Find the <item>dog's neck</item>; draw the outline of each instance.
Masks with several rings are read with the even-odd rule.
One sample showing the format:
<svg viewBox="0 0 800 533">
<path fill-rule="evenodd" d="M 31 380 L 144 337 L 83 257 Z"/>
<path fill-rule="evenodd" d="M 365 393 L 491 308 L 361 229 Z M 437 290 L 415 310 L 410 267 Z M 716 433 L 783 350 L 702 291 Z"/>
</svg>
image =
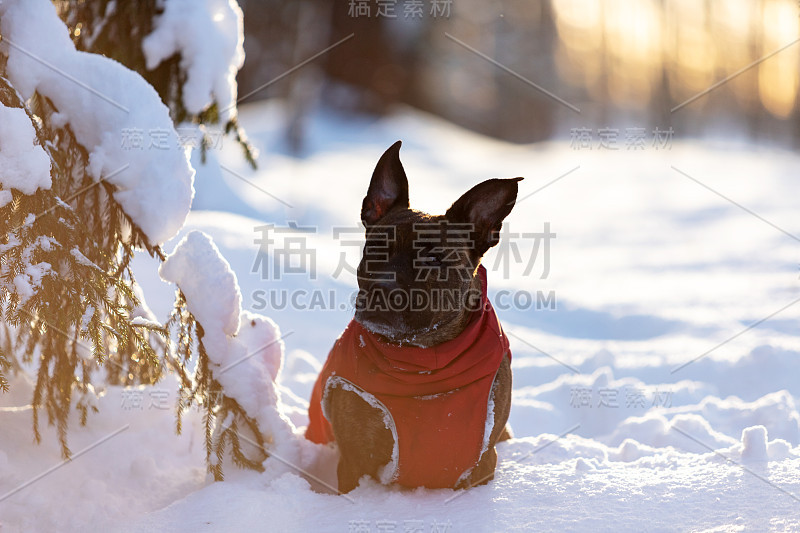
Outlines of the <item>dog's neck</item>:
<svg viewBox="0 0 800 533">
<path fill-rule="evenodd" d="M 404 341 L 403 344 L 407 344 L 424 348 L 429 348 L 457 338 L 463 332 L 473 315 L 474 311 L 463 308 L 452 319 L 446 322 L 435 324 L 425 332 L 415 335 L 413 340 Z M 481 281 L 480 276 L 476 275 L 471 280 L 470 291 L 477 291 L 482 294 L 483 287 Z"/>
</svg>

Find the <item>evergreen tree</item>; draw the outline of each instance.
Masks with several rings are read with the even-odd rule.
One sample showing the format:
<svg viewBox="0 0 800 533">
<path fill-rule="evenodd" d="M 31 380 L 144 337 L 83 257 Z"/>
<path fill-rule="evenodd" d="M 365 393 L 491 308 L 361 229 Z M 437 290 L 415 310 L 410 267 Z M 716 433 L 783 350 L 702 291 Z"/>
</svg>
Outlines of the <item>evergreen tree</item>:
<svg viewBox="0 0 800 533">
<path fill-rule="evenodd" d="M 153 31 L 154 19 L 163 13 L 163 3 L 156 0 L 138 0 L 134 2 L 119 2 L 115 0 L 55 0 L 61 17 L 67 25 L 77 49 L 110 57 L 142 75 L 157 91 L 168 108 L 175 123 L 193 122 L 204 126 L 217 125 L 220 121 L 219 103 L 215 102 L 198 114 L 189 113 L 184 102 L 183 90 L 187 77 L 186 69 L 181 65 L 181 54 L 175 54 L 151 70 L 147 68 L 141 42 Z M 233 135 L 242 148 L 245 158 L 256 169 L 255 153 L 234 116 L 222 126 L 226 134 Z M 206 133 L 202 138 L 201 148 L 204 162 L 206 151 L 213 141 Z"/>
<path fill-rule="evenodd" d="M 99 181 L 89 173 L 91 147 L 83 144 L 52 100 L 37 92 L 26 100 L 14 86 L 14 81 L 7 71 L 10 48 L 0 48 L 0 107 L 24 110 L 35 132 L 36 143 L 49 157 L 51 187 L 28 192 L 4 185 L 4 169 L 0 167 L 0 191 L 10 192 L 11 200 L 0 204 L 0 323 L 3 327 L 0 348 L 0 389 L 8 391 L 8 375 L 29 368 L 36 374 L 32 401 L 34 438 L 38 443 L 41 412 L 46 413 L 48 423 L 56 426 L 63 457 L 71 456 L 67 439 L 68 421 L 74 404 L 84 425 L 94 407 L 94 383 L 103 382 L 113 385 L 155 384 L 168 370 L 178 373 L 181 399 L 177 406 L 177 432 L 181 432 L 181 413 L 194 403 L 201 403 L 205 411 L 208 467 L 216 479 L 222 479 L 221 458 L 229 445 L 236 465 L 259 469 L 266 456 L 265 441 L 257 424 L 236 401 L 226 395 L 215 378 L 203 340 L 204 330 L 189 310 L 179 288 L 173 313 L 165 325 L 142 319 L 145 306 L 131 267 L 131 260 L 138 249 L 162 261 L 166 258 L 158 242 L 154 242 L 114 197 L 119 188 L 104 176 Z M 55 5 L 78 50 L 105 55 L 140 73 L 156 89 L 175 123 L 191 121 L 202 127 L 217 123 L 221 117 L 216 100 L 195 116 L 187 112 L 182 88 L 188 76 L 178 54 L 151 71 L 146 69 L 141 41 L 152 31 L 163 1 L 113 2 L 106 0 L 59 0 Z M 248 161 L 255 166 L 253 154 L 232 113 L 223 128 L 241 143 Z M 239 426 L 248 428 L 259 448 L 252 459 L 244 454 L 237 438 Z M 65 75 L 80 79 L 83 72 L 69 72 Z"/>
</svg>

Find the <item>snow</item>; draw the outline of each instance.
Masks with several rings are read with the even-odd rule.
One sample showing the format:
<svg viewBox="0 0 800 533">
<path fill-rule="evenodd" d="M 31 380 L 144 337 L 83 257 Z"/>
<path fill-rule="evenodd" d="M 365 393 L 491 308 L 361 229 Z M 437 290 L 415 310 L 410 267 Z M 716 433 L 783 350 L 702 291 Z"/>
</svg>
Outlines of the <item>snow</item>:
<svg viewBox="0 0 800 533">
<path fill-rule="evenodd" d="M 142 316 L 136 316 L 131 319 L 131 324 L 135 326 L 141 326 L 155 328 L 159 328 L 163 326 L 156 321 L 148 319 Z"/>
<path fill-rule="evenodd" d="M 32 297 L 41 286 L 41 281 L 43 277 L 49 273 L 51 269 L 51 264 L 44 262 L 36 264 L 28 264 L 23 272 L 14 277 L 13 281 L 16 291 L 20 298 L 20 303 L 23 304 Z"/>
<path fill-rule="evenodd" d="M 87 328 L 96 310 L 92 305 L 88 305 L 84 313 L 81 318 L 79 326 L 81 331 L 85 331 Z M 136 318 L 135 318 L 130 322 L 135 325 Z"/>
<path fill-rule="evenodd" d="M 742 461 L 749 462 L 767 462 L 768 458 L 767 445 L 768 447 L 767 430 L 764 426 L 751 426 L 742 431 L 741 443 L 742 441 L 741 457 Z"/>
<path fill-rule="evenodd" d="M 284 470 L 287 464 L 300 464 L 301 455 L 307 446 L 297 444 L 296 428 L 283 408 L 282 394 L 272 377 L 278 375 L 282 362 L 284 346 L 279 328 L 270 318 L 246 311 L 241 314 L 239 334 L 233 338 L 229 338 L 228 361 L 213 375 L 222 386 L 225 394 L 235 399 L 258 423 L 260 430 L 270 444 L 270 451 L 282 464 L 273 466 L 278 470 Z M 228 464 L 229 471 L 234 467 Z"/>
<path fill-rule="evenodd" d="M 210 237 L 201 231 L 190 231 L 179 243 L 158 269 L 162 280 L 175 283 L 184 294 L 188 308 L 203 329 L 202 339 L 212 365 L 212 372 L 226 395 L 236 400 L 246 412 L 257 421 L 262 432 L 271 444 L 271 452 L 285 460 L 296 464 L 298 454 L 293 424 L 281 410 L 280 395 L 274 384 L 282 365 L 284 346 L 278 326 L 269 318 L 240 309 L 242 298 L 236 276 Z"/>
<path fill-rule="evenodd" d="M 281 371 L 283 363 L 283 344 L 278 326 L 270 318 L 254 313 L 244 311 L 241 316 L 241 324 L 236 338 L 252 351 L 258 351 L 259 358 L 263 362 L 271 381 L 276 381 Z"/>
<path fill-rule="evenodd" d="M 164 12 L 156 18 L 154 30 L 143 41 L 142 46 L 146 59 L 146 67 L 150 70 L 154 69 L 163 61 L 178 53 L 181 57 L 181 65 L 187 73 L 187 78 L 183 86 L 183 101 L 189 114 L 198 114 L 216 101 L 220 112 L 220 121 L 224 124 L 235 116 L 235 105 L 237 93 L 236 76 L 244 61 L 243 43 L 244 39 L 242 12 L 235 0 L 164 0 Z"/>
<path fill-rule="evenodd" d="M 226 335 L 234 336 L 238 331 L 242 297 L 237 283 L 236 276 L 209 236 L 200 231 L 192 231 L 183 238 L 159 268 L 159 275 L 166 281 L 176 283 L 184 293 L 189 309 L 206 330 L 218 329 Z"/>
<path fill-rule="evenodd" d="M 25 266 L 23 270 L 19 272 L 9 270 L 10 266 L 7 262 L 0 263 L 0 278 L 4 282 L 9 279 L 14 287 L 15 292 L 19 295 L 20 303 L 26 303 L 41 287 L 42 278 L 51 273 L 52 265 L 46 262 L 33 263 L 34 255 L 37 250 L 49 251 L 57 243 L 49 237 L 40 236 L 22 250 L 20 255 L 21 261 Z M 4 253 L 21 245 L 16 236 L 9 236 L 7 245 L 0 245 L 0 252 Z M 32 223 L 31 217 L 35 218 L 31 213 L 25 220 L 25 224 Z"/>
<path fill-rule="evenodd" d="M 0 190 L 0 208 L 4 207 L 10 203 L 13 199 L 13 194 L 8 190 Z"/>
<path fill-rule="evenodd" d="M 3 170 L 0 176 L 0 186 L 7 189 L 16 189 L 27 195 L 33 194 L 37 189 L 49 189 L 51 185 L 50 170 L 50 160 L 42 147 L 38 145 L 35 131 L 27 114 L 24 109 L 6 107 L 0 103 L 0 166 Z M 0 208 L 12 200 L 10 191 L 0 191 Z"/>
<path fill-rule="evenodd" d="M 488 451 L 492 432 L 494 428 L 495 419 L 495 401 L 494 397 L 495 393 L 493 388 L 487 400 L 487 414 L 484 426 L 484 435 L 480 455 L 481 458 Z M 467 478 L 464 474 L 462 477 Z"/>
<path fill-rule="evenodd" d="M 174 435 L 175 378 L 149 389 L 109 387 L 98 391 L 98 412 L 84 428 L 72 419 L 69 446 L 77 452 L 127 426 L 121 433 L 10 496 L 4 495 L 61 462 L 54 428 L 45 428 L 42 445 L 30 447 L 30 380 L 18 376 L 0 399 L 0 521 L 3 531 L 84 531 L 86 524 L 107 531 L 340 531 L 344 530 L 505 531 L 675 531 L 800 530 L 800 305 L 789 305 L 798 298 L 797 242 L 672 170 L 674 165 L 789 232 L 797 235 L 796 154 L 763 148 L 731 148 L 721 141 L 676 142 L 671 151 L 613 152 L 572 150 L 566 140 L 533 146 L 515 146 L 477 136 L 420 113 L 404 110 L 383 120 L 338 115 L 321 109 L 309 118 L 309 156 L 295 159 L 281 150 L 283 107 L 275 102 L 242 107 L 239 118 L 263 156 L 258 172 L 249 170 L 235 145 L 211 152 L 197 179 L 199 203 L 178 236 L 165 247 L 174 250 L 165 267 L 209 325 L 223 348 L 212 355 L 219 370 L 241 360 L 220 376 L 227 391 L 246 406 L 276 445 L 261 474 L 225 465 L 226 481 L 214 484 L 204 472 L 202 412 L 188 411 L 182 437 Z M 355 267 L 364 237 L 357 231 L 359 208 L 377 157 L 398 138 L 404 141 L 401 157 L 410 180 L 412 206 L 442 213 L 456 197 L 484 178 L 523 175 L 520 199 L 577 165 L 580 169 L 519 203 L 507 220 L 511 232 L 540 232 L 546 220 L 558 237 L 551 242 L 550 276 L 541 280 L 542 256 L 529 276 L 522 276 L 527 264 L 512 261 L 507 279 L 495 262 L 515 255 L 500 245 L 486 256 L 490 294 L 511 343 L 514 378 L 510 424 L 516 437 L 497 446 L 498 466 L 493 482 L 466 491 L 403 489 L 367 480 L 347 496 L 335 496 L 336 452 L 301 439 L 311 388 L 330 347 L 351 318 L 355 277 L 347 268 L 334 277 L 342 257 Z M 153 313 L 141 315 L 157 323 L 167 319 L 175 289 L 157 276 L 157 262 L 143 254 L 133 265 Z M 289 274 L 254 268 L 261 252 L 265 268 L 299 236 L 315 254 L 313 273 Z M 502 291 L 557 291 L 556 309 L 500 306 Z M 214 166 L 220 162 L 294 207 L 290 208 Z M 269 295 L 283 291 L 299 305 L 274 306 Z M 268 247 L 259 243 L 263 225 L 274 224 Z M 534 244 L 518 239 L 520 257 L 529 258 Z M 314 290 L 325 296 L 323 306 L 307 306 Z M 155 392 L 168 393 L 168 409 L 158 408 Z M 333 228 L 356 228 L 340 239 L 333 238 Z M 141 408 L 129 400 L 141 394 Z"/>
<path fill-rule="evenodd" d="M 86 257 L 80 250 L 77 246 L 71 249 L 70 253 L 77 262 L 82 265 L 99 270 L 101 270 L 98 266 Z"/>
<path fill-rule="evenodd" d="M 154 89 L 138 74 L 103 56 L 76 51 L 65 25 L 58 19 L 53 3 L 46 0 L 4 0 L 0 5 L 0 32 L 3 36 L 2 51 L 8 55 L 7 74 L 13 85 L 26 100 L 36 92 L 50 99 L 59 112 L 58 123 L 69 123 L 77 140 L 89 153 L 89 174 L 96 180 L 106 180 L 117 188 L 114 197 L 134 223 L 139 226 L 152 244 L 163 243 L 175 235 L 184 223 L 192 201 L 194 171 L 174 129 L 167 109 Z M 24 187 L 49 185 L 42 174 L 44 164 L 35 152 L 26 162 L 40 170 Z M 141 146 L 132 146 L 129 139 L 140 135 L 146 140 Z M 29 126 L 18 142 L 30 144 Z M 22 120 L 20 115 L 12 113 L 12 120 Z M 3 128 L 0 124 L 0 138 L 5 139 Z"/>
</svg>

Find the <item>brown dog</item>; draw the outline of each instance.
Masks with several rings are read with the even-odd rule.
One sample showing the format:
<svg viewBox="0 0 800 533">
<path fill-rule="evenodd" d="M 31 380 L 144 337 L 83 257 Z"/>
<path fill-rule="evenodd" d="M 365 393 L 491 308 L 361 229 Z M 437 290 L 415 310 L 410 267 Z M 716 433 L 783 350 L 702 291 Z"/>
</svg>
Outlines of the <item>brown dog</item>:
<svg viewBox="0 0 800 533">
<path fill-rule="evenodd" d="M 407 486 L 463 488 L 485 483 L 493 478 L 497 457 L 494 444 L 511 436 L 505 428 L 511 403 L 510 353 L 507 339 L 486 296 L 486 274 L 479 261 L 486 251 L 498 242 L 498 231 L 515 204 L 519 178 L 486 180 L 465 193 L 443 215 L 433 216 L 409 208 L 408 182 L 399 158 L 400 140 L 385 152 L 375 168 L 360 214 L 366 229 L 366 242 L 358 273 L 359 291 L 354 319 L 333 347 L 312 394 L 306 437 L 315 442 L 337 441 L 339 449 L 338 480 L 341 493 L 353 490 L 363 475 Z"/>
</svg>

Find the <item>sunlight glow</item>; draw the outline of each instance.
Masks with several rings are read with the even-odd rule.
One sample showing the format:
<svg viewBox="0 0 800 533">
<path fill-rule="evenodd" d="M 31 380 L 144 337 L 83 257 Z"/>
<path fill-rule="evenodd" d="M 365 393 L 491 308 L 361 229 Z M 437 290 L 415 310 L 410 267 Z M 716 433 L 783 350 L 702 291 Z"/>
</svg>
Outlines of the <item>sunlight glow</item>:
<svg viewBox="0 0 800 533">
<path fill-rule="evenodd" d="M 556 53 L 558 72 L 569 83 L 584 87 L 593 98 L 608 99 L 623 107 L 643 107 L 648 105 L 661 81 L 662 72 L 666 72 L 671 98 L 677 102 L 690 97 L 748 65 L 790 43 L 800 35 L 800 7 L 796 0 L 672 0 L 665 2 L 654 0 L 553 0 L 559 42 Z M 740 105 L 747 108 L 758 102 L 773 115 L 783 118 L 791 115 L 797 103 L 797 92 L 800 87 L 800 44 L 782 51 L 719 89 L 733 94 Z M 702 100 L 695 105 L 705 105 Z"/>
<path fill-rule="evenodd" d="M 800 42 L 766 61 L 759 66 L 758 88 L 762 103 L 771 113 L 779 117 L 788 117 L 794 109 L 799 82 L 798 70 L 800 63 Z M 762 53 L 767 54 L 786 45 L 798 38 L 798 16 L 796 4 L 773 0 L 766 0 L 763 6 L 762 24 L 763 34 Z"/>
</svg>

